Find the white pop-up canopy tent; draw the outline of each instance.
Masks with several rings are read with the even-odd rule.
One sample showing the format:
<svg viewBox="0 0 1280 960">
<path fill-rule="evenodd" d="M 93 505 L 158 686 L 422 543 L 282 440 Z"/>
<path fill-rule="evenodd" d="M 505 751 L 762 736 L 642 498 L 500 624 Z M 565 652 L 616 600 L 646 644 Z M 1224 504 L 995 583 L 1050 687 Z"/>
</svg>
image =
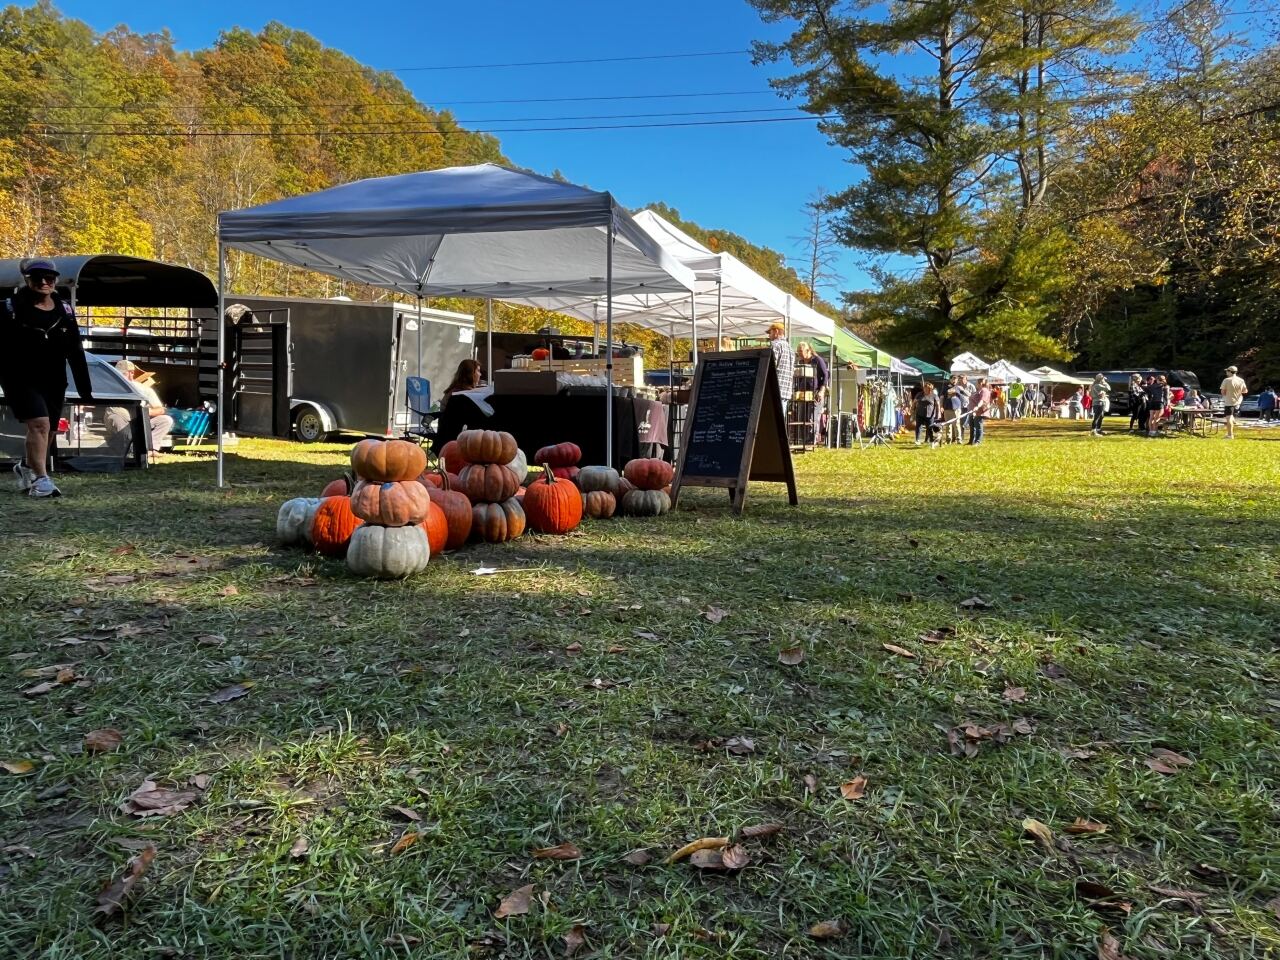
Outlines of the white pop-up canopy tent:
<svg viewBox="0 0 1280 960">
<path fill-rule="evenodd" d="M 646 291 L 614 296 L 613 318 L 650 329 L 669 330 L 677 326 L 693 338 L 695 361 L 699 321 L 715 322 L 715 335 L 762 336 L 771 324 L 782 321 L 792 335 L 832 338 L 836 323 L 770 282 L 729 253 L 714 252 L 651 210 L 643 210 L 635 215 L 635 222 L 665 253 L 693 272 L 697 280 L 692 293 L 676 294 Z M 597 298 L 549 298 L 535 295 L 518 302 L 530 303 L 588 321 L 597 321 L 603 309 Z"/>
<path fill-rule="evenodd" d="M 457 296 L 504 300 L 526 298 L 590 298 L 601 301 L 612 344 L 613 300 L 620 294 L 689 292 L 695 286 L 694 274 L 663 251 L 609 194 L 488 163 L 364 180 L 247 209 L 221 213 L 218 218 L 220 316 L 225 310 L 225 252 L 229 247 L 318 272 L 415 296 Z M 608 459 L 612 458 L 612 369 L 607 363 L 606 428 Z M 223 482 L 223 403 L 219 404 L 218 484 Z M 223 392 L 224 332 L 219 333 L 219 398 Z"/>
<path fill-rule="evenodd" d="M 964 352 L 953 358 L 950 368 L 951 373 L 971 375 L 986 376 L 990 368 L 988 363 L 970 352 Z"/>
<path fill-rule="evenodd" d="M 1039 378 L 1004 359 L 1001 359 L 990 365 L 988 376 L 1004 383 L 1012 383 L 1035 384 L 1039 383 Z"/>
<path fill-rule="evenodd" d="M 1029 372 L 1036 377 L 1038 382 L 1047 383 L 1075 385 L 1087 385 L 1091 383 L 1091 379 L 1080 378 L 1060 371 L 1045 364 Z"/>
</svg>

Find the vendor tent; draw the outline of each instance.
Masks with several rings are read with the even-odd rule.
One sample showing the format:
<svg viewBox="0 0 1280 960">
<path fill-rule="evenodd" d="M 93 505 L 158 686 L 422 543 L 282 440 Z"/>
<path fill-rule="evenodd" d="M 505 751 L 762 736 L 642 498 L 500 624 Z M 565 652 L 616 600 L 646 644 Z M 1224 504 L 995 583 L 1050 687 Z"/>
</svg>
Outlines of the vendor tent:
<svg viewBox="0 0 1280 960">
<path fill-rule="evenodd" d="M 1001 359 L 991 365 L 989 371 L 989 377 L 1003 383 L 1014 383 L 1033 384 L 1039 382 L 1039 378 L 1025 371 L 1006 360 Z"/>
<path fill-rule="evenodd" d="M 927 379 L 932 379 L 945 378 L 949 375 L 946 371 L 934 365 L 915 357 L 908 357 L 904 362 L 908 364 L 917 370 Z"/>
<path fill-rule="evenodd" d="M 363 180 L 246 209 L 221 213 L 218 218 L 220 312 L 225 291 L 225 249 L 237 249 L 307 269 L 419 297 L 454 296 L 493 299 L 544 298 L 589 298 L 600 301 L 612 343 L 613 303 L 618 294 L 686 293 L 694 287 L 694 274 L 666 253 L 609 194 L 491 163 Z M 606 449 L 612 454 L 612 370 L 608 369 L 609 390 L 606 395 Z M 222 410 L 220 404 L 218 484 L 222 483 Z M 223 336 L 219 337 L 219 361 L 223 355 Z"/>
<path fill-rule="evenodd" d="M 812 347 L 825 358 L 840 364 L 852 363 L 860 367 L 870 367 L 885 366 L 893 358 L 841 327 L 837 326 L 834 331 L 834 358 L 831 354 L 831 338 L 816 335 L 792 336 L 791 341 L 794 347 L 802 340 L 809 342 Z"/>
<path fill-rule="evenodd" d="M 922 377 L 921 372 L 913 366 L 906 363 L 896 358 L 891 357 L 890 362 L 889 369 L 891 373 L 895 373 L 907 377 Z"/>
<path fill-rule="evenodd" d="M 1087 385 L 1091 383 L 1090 379 L 1076 377 L 1046 365 L 1034 369 L 1029 373 L 1036 378 L 1038 382 L 1045 383 L 1080 385 Z"/>
<path fill-rule="evenodd" d="M 953 358 L 950 369 L 953 374 L 963 374 L 971 376 L 986 376 L 989 369 L 989 364 L 972 353 L 964 352 Z"/>
</svg>

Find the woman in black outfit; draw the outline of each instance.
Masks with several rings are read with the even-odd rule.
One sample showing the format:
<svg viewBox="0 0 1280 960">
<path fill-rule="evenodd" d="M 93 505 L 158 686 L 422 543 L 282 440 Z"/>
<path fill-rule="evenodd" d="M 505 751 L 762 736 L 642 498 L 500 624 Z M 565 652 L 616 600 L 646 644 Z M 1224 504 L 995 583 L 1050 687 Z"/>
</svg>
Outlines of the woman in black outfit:
<svg viewBox="0 0 1280 960">
<path fill-rule="evenodd" d="M 55 293 L 58 270 L 47 260 L 32 260 L 22 266 L 26 286 L 0 303 L 0 387 L 16 418 L 26 425 L 25 459 L 14 466 L 19 490 L 39 498 L 60 496 L 60 492 L 46 473 L 53 428 L 61 414 L 66 388 L 66 367 L 70 364 L 81 403 L 93 403 L 91 381 L 73 308 Z"/>
</svg>

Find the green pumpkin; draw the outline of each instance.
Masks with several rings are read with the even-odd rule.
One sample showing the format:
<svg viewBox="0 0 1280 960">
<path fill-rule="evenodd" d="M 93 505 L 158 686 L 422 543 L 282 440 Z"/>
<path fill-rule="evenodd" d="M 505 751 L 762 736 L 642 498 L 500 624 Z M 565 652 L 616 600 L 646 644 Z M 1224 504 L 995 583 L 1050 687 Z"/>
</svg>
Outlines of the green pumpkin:
<svg viewBox="0 0 1280 960">
<path fill-rule="evenodd" d="M 636 489 L 628 492 L 624 495 L 621 503 L 623 515 L 634 516 L 657 516 L 667 513 L 671 508 L 671 501 L 669 495 L 662 490 L 644 490 Z"/>
</svg>

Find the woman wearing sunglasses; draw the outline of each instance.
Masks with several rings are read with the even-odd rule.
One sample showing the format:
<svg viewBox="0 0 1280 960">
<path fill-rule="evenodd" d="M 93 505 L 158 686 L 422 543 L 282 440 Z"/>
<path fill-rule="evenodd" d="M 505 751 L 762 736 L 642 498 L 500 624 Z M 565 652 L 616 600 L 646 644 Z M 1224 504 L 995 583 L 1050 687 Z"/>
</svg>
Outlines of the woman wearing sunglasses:
<svg viewBox="0 0 1280 960">
<path fill-rule="evenodd" d="M 61 415 L 66 387 L 66 367 L 70 365 L 81 403 L 93 403 L 91 382 L 78 327 L 71 305 L 56 294 L 57 268 L 49 260 L 32 260 L 23 264 L 24 287 L 0 303 L 0 387 L 15 417 L 26 425 L 25 457 L 14 468 L 19 490 L 38 498 L 61 496 L 46 470 L 52 431 Z"/>
</svg>

